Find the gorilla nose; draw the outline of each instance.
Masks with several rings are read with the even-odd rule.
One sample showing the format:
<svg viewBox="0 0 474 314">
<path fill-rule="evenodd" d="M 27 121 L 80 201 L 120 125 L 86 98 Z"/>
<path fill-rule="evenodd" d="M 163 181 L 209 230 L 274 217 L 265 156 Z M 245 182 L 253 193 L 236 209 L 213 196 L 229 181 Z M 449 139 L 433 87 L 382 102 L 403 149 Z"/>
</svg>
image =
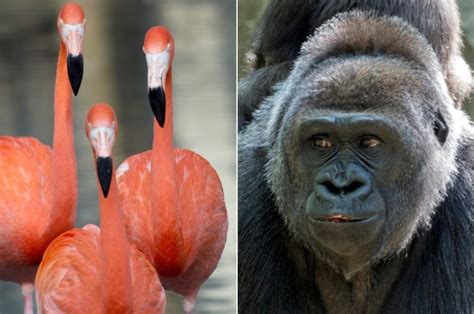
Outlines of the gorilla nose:
<svg viewBox="0 0 474 314">
<path fill-rule="evenodd" d="M 359 198 L 364 196 L 370 193 L 370 187 L 369 180 L 363 176 L 359 174 L 352 177 L 353 178 L 348 179 L 330 176 L 326 176 L 322 177 L 318 180 L 316 189 L 318 193 L 322 198 L 331 199 L 335 197 L 355 198 Z"/>
</svg>

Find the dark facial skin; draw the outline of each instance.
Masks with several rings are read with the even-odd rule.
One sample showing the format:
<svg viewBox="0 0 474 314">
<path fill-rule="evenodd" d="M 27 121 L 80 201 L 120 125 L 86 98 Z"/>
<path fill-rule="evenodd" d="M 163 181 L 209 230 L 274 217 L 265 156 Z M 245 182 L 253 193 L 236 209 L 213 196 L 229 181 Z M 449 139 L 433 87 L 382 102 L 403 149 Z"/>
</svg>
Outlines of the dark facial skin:
<svg viewBox="0 0 474 314">
<path fill-rule="evenodd" d="M 320 115 L 301 124 L 298 163 L 302 174 L 309 176 L 304 182 L 311 182 L 311 189 L 305 192 L 303 225 L 308 235 L 314 239 L 310 245 L 332 259 L 343 269 L 361 266 L 353 264 L 364 264 L 379 252 L 383 229 L 387 215 L 385 202 L 381 194 L 378 178 L 393 178 L 400 161 L 399 157 L 404 148 L 400 140 L 400 134 L 385 118 L 372 114 L 359 114 L 336 113 L 327 115 Z"/>
</svg>

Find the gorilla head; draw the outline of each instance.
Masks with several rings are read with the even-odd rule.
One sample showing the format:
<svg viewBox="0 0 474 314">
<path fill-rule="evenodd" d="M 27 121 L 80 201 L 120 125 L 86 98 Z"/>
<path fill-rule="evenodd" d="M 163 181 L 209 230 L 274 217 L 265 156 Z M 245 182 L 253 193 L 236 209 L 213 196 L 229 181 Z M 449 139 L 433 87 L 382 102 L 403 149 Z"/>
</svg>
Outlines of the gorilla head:
<svg viewBox="0 0 474 314">
<path fill-rule="evenodd" d="M 435 52 L 446 80 L 450 95 L 459 108 L 469 93 L 473 82 L 470 69 L 462 57 L 462 42 L 458 8 L 455 0 L 419 0 L 415 1 L 397 0 L 289 0 L 269 0 L 266 9 L 257 25 L 250 49 L 246 55 L 247 75 L 239 81 L 238 97 L 239 115 L 239 129 L 244 128 L 252 119 L 252 114 L 261 104 L 264 98 L 273 94 L 275 84 L 284 80 L 292 69 L 293 62 L 299 55 L 301 46 L 307 37 L 336 14 L 356 9 L 361 10 L 372 10 L 382 15 L 397 16 L 416 28 L 427 40 Z M 353 38 L 359 38 L 356 30 L 351 30 Z"/>
<path fill-rule="evenodd" d="M 301 54 L 288 78 L 255 115 L 257 122 L 248 126 L 247 134 L 260 134 L 260 139 L 243 136 L 243 145 L 260 145 L 269 149 L 265 172 L 267 181 L 275 198 L 278 209 L 293 237 L 300 243 L 349 279 L 362 269 L 403 250 L 417 232 L 429 229 L 434 210 L 443 198 L 456 172 L 456 154 L 459 147 L 463 130 L 469 128 L 468 119 L 454 106 L 435 54 L 422 35 L 399 18 L 382 18 L 373 14 L 357 12 L 339 14 L 321 28 L 304 44 Z"/>
</svg>

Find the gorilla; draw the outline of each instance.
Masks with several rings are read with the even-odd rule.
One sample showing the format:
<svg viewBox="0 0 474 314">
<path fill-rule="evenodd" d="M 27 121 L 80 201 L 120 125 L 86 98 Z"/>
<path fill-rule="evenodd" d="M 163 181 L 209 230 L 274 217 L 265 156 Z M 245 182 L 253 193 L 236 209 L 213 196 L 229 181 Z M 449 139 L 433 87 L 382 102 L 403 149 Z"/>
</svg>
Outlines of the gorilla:
<svg viewBox="0 0 474 314">
<path fill-rule="evenodd" d="M 354 10 L 338 14 L 317 29 L 314 35 L 305 41 L 287 76 L 253 114 L 252 120 L 239 135 L 239 172 L 238 285 L 239 313 L 474 313 L 474 220 L 473 192 L 474 158 L 474 130 L 469 119 L 457 105 L 446 78 L 446 73 L 439 53 L 419 30 L 400 18 Z"/>
<path fill-rule="evenodd" d="M 298 55 L 301 45 L 314 30 L 338 13 L 355 9 L 366 10 L 372 10 L 381 14 L 400 17 L 416 28 L 425 36 L 435 52 L 447 82 L 450 94 L 459 107 L 470 89 L 472 82 L 470 70 L 461 55 L 460 49 L 462 44 L 458 10 L 455 0 L 420 0 L 416 1 L 396 0 L 375 1 L 371 0 L 271 0 L 257 27 L 250 51 L 246 55 L 248 75 L 239 81 L 238 101 L 239 111 L 239 129 L 249 122 L 255 109 L 259 107 L 263 99 L 272 94 L 274 85 L 286 78 L 292 68 L 293 62 Z"/>
</svg>

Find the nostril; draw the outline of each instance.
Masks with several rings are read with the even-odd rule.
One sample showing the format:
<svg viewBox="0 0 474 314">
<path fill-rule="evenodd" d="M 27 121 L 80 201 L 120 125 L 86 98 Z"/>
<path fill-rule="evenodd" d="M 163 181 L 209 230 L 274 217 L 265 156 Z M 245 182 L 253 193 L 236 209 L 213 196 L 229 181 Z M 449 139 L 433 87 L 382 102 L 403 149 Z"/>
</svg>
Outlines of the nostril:
<svg viewBox="0 0 474 314">
<path fill-rule="evenodd" d="M 354 181 L 346 187 L 343 187 L 342 190 L 346 193 L 350 193 L 355 191 L 362 187 L 364 185 L 363 183 L 358 181 Z"/>
<path fill-rule="evenodd" d="M 328 192 L 335 195 L 340 195 L 349 194 L 356 191 L 365 185 L 365 184 L 359 181 L 354 181 L 349 184 L 342 187 L 338 187 L 331 182 L 329 181 L 325 181 L 320 184 L 325 187 Z"/>
<path fill-rule="evenodd" d="M 331 194 L 335 194 L 338 195 L 342 193 L 342 189 L 341 189 L 337 187 L 329 181 L 326 181 L 321 183 Z"/>
</svg>

